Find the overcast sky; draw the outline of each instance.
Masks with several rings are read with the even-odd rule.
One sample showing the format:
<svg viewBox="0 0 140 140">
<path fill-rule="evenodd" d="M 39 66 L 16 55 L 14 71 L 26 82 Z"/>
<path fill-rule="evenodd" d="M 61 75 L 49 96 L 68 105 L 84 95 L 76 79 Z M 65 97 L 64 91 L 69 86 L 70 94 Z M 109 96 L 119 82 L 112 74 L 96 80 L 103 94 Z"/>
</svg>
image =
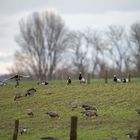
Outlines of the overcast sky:
<svg viewBox="0 0 140 140">
<path fill-rule="evenodd" d="M 18 23 L 20 19 L 25 17 L 29 14 L 36 11 L 41 11 L 45 10 L 52 9 L 52 8 L 57 10 L 64 20 L 67 26 L 71 29 L 78 30 L 82 30 L 86 28 L 86 27 L 99 28 L 104 28 L 112 24 L 127 26 L 129 27 L 130 25 L 136 21 L 140 21 L 140 0 L 0 0 L 0 74 L 7 73 L 8 73 L 7 67 L 10 67 L 13 63 L 13 55 L 15 51 L 19 48 L 15 42 L 14 39 L 15 35 L 18 34 Z"/>
</svg>

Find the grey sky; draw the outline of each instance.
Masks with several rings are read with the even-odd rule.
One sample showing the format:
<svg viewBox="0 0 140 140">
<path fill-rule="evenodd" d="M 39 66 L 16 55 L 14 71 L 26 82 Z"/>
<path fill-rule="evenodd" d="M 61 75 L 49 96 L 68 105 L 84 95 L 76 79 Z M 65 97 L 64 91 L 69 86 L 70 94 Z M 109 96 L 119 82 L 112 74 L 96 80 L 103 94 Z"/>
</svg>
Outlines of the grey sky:
<svg viewBox="0 0 140 140">
<path fill-rule="evenodd" d="M 3 14 L 12 14 L 26 10 L 30 10 L 32 9 L 37 10 L 41 8 L 48 8 L 52 7 L 63 13 L 92 13 L 97 12 L 116 11 L 129 11 L 140 10 L 140 0 L 0 0 L 0 13 Z"/>
<path fill-rule="evenodd" d="M 2 67 L 1 71 L 0 69 L 0 74 L 3 73 L 7 73 L 6 67 L 13 64 L 13 56 L 14 52 L 18 49 L 18 47 L 14 40 L 15 35 L 18 34 L 18 23 L 20 19 L 35 11 L 38 11 L 47 10 L 51 8 L 56 9 L 60 14 L 64 20 L 67 26 L 71 29 L 83 29 L 87 27 L 98 28 L 102 28 L 106 27 L 111 24 L 117 24 L 125 26 L 129 26 L 136 21 L 140 21 L 140 0 L 0 0 L 0 67 Z"/>
</svg>

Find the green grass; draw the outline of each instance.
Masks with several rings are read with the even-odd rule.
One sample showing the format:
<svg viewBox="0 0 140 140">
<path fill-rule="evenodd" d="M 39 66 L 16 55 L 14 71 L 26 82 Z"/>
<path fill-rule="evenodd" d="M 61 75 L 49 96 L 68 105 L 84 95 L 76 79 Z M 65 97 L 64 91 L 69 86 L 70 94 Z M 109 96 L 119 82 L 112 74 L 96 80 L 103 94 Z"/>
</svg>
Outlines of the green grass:
<svg viewBox="0 0 140 140">
<path fill-rule="evenodd" d="M 69 140 L 70 126 L 70 117 L 74 115 L 78 116 L 78 140 L 109 140 L 113 136 L 117 136 L 121 140 L 128 140 L 126 133 L 130 131 L 138 129 L 140 126 L 140 117 L 135 111 L 135 109 L 140 108 L 140 84 L 139 80 L 132 80 L 132 83 L 125 84 L 119 83 L 113 83 L 111 79 L 106 85 L 103 80 L 94 80 L 88 85 L 79 85 L 78 81 L 74 81 L 71 86 L 67 86 L 64 81 L 51 81 L 47 87 L 38 86 L 35 82 L 21 82 L 20 87 L 16 88 L 14 86 L 15 83 L 11 83 L 6 86 L 0 87 L 0 140 L 11 140 L 13 135 L 14 123 L 15 119 L 19 119 L 20 123 L 20 127 L 30 127 L 30 132 L 26 135 L 18 135 L 18 140 L 38 140 L 42 137 L 47 136 L 53 136 L 59 138 L 59 140 Z M 88 118 L 85 117 L 80 114 L 81 109 L 78 107 L 75 111 L 71 111 L 70 103 L 75 100 L 79 101 L 78 102 L 79 106 L 84 103 L 88 103 L 92 105 L 98 109 L 98 117 Z M 37 92 L 35 95 L 28 97 L 24 97 L 16 101 L 13 100 L 15 93 L 19 92 L 24 94 L 27 89 L 32 87 L 37 88 Z M 48 111 L 56 111 L 60 114 L 60 118 L 56 119 L 49 118 L 45 113 Z M 35 116 L 31 119 L 26 113 L 26 109 L 32 108 L 34 112 Z"/>
</svg>

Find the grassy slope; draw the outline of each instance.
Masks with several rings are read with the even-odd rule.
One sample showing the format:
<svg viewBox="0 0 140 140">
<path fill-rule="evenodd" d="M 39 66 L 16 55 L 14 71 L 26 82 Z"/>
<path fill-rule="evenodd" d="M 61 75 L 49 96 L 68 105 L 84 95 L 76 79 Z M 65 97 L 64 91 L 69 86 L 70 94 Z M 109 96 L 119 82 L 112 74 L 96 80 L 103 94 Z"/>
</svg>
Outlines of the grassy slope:
<svg viewBox="0 0 140 140">
<path fill-rule="evenodd" d="M 22 82 L 20 87 L 14 89 L 14 83 L 9 84 L 9 85 L 4 87 L 0 87 L 0 140 L 11 140 L 14 126 L 14 120 L 19 118 L 20 122 L 20 127 L 28 127 L 31 129 L 29 135 L 19 135 L 17 140 L 38 140 L 44 136 L 54 136 L 62 140 L 69 140 L 70 122 L 70 116 L 74 115 L 78 116 L 78 140 L 109 140 L 113 136 L 117 136 L 121 140 L 128 140 L 126 133 L 132 130 L 134 130 L 140 127 L 140 117 L 135 111 L 136 108 L 140 108 L 140 82 L 133 82 L 129 84 L 117 84 L 110 82 L 106 84 L 102 81 L 95 81 L 89 85 L 79 85 L 78 81 L 75 81 L 72 86 L 68 86 L 63 82 L 56 82 L 52 81 L 47 87 L 41 87 L 37 86 L 35 82 Z M 88 103 L 96 107 L 97 107 L 99 116 L 91 118 L 86 118 L 80 114 L 81 109 L 79 108 L 74 111 L 71 111 L 70 105 L 73 100 L 78 100 L 79 105 L 83 103 Z M 21 92 L 23 95 L 27 89 L 31 87 L 37 87 L 38 89 L 36 94 L 30 97 L 26 97 L 22 98 L 17 101 L 12 100 L 16 92 Z M 44 113 L 48 111 L 57 111 L 60 115 L 60 119 L 51 119 Z M 28 117 L 26 114 L 26 109 L 32 108 L 35 114 L 33 118 Z"/>
</svg>

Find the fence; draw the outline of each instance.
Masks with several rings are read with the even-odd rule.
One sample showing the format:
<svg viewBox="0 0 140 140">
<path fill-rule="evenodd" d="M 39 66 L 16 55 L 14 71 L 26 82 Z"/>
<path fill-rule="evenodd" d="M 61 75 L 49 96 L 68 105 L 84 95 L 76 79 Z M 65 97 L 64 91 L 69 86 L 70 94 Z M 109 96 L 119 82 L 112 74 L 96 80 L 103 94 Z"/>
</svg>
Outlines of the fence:
<svg viewBox="0 0 140 140">
<path fill-rule="evenodd" d="M 77 140 L 77 126 L 78 118 L 76 116 L 72 116 L 71 118 L 71 122 L 70 135 L 70 140 Z M 15 120 L 15 126 L 13 136 L 13 140 L 19 140 L 17 139 L 18 135 L 19 125 L 19 120 Z M 137 139 L 135 140 L 140 140 L 140 127 L 137 132 Z"/>
</svg>

